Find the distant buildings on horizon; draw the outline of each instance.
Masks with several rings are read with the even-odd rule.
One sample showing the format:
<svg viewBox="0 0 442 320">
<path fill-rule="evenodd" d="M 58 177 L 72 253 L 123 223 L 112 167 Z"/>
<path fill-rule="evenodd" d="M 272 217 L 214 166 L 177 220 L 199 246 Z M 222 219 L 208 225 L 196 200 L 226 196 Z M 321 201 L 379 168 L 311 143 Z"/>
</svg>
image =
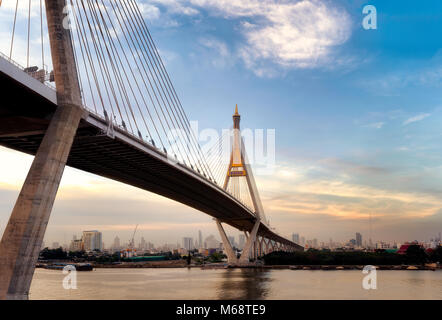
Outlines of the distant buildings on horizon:
<svg viewBox="0 0 442 320">
<path fill-rule="evenodd" d="M 209 235 L 203 241 L 203 235 L 200 229 L 196 238 L 190 237 L 183 237 L 181 243 L 168 243 L 157 246 L 141 237 L 140 242 L 132 248 L 136 251 L 148 253 L 167 252 L 176 252 L 182 254 L 186 254 L 190 251 L 197 250 L 201 253 L 208 252 L 208 250 L 223 250 L 223 243 L 213 235 Z M 371 239 L 363 241 L 363 236 L 360 232 L 356 232 L 355 237 L 344 242 L 334 241 L 330 238 L 328 242 L 321 242 L 316 239 L 307 239 L 298 233 L 293 233 L 291 237 L 292 241 L 302 246 L 306 249 L 328 249 L 332 250 L 341 248 L 346 249 L 396 249 L 400 248 L 401 244 L 396 242 L 379 241 L 372 243 Z M 96 230 L 91 231 L 83 231 L 80 240 L 74 235 L 69 245 L 62 246 L 57 242 L 53 242 L 51 248 L 55 249 L 61 247 L 66 250 L 73 251 L 79 251 L 92 252 L 96 251 L 119 252 L 126 250 L 131 246 L 130 243 L 122 243 L 120 238 L 116 236 L 111 246 L 106 251 L 102 238 L 102 233 Z M 228 236 L 229 241 L 233 247 L 239 250 L 243 249 L 245 244 L 246 238 L 244 234 L 239 234 L 237 239 L 233 236 Z M 437 236 L 426 242 L 419 242 L 424 248 L 434 248 L 441 244 L 441 232 Z"/>
<path fill-rule="evenodd" d="M 312 248 L 315 249 L 328 249 L 332 250 L 340 248 L 349 249 L 399 249 L 402 244 L 395 241 L 391 242 L 383 241 L 378 241 L 374 244 L 370 238 L 368 241 L 363 241 L 363 237 L 361 233 L 357 232 L 355 234 L 355 238 L 347 241 L 341 242 L 335 242 L 330 238 L 328 242 L 320 242 L 316 239 L 309 240 L 305 240 L 305 237 L 301 237 L 298 233 L 292 233 L 292 241 L 302 246 L 306 249 Z M 438 236 L 435 237 L 426 242 L 419 242 L 415 240 L 412 242 L 420 243 L 423 247 L 428 248 L 434 248 L 442 244 L 441 233 L 439 232 Z"/>
</svg>

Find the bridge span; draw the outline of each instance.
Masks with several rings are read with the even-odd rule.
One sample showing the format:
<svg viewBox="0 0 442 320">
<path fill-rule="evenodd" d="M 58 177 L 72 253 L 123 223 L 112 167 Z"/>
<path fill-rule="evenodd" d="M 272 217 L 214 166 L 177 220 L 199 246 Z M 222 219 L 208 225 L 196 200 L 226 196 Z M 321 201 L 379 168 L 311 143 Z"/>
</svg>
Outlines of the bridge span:
<svg viewBox="0 0 442 320">
<path fill-rule="evenodd" d="M 239 230 L 249 232 L 253 229 L 256 219 L 255 213 L 219 186 L 191 168 L 172 159 L 163 151 L 117 127 L 113 127 L 113 134 L 109 134 L 109 122 L 92 111 L 86 110 L 76 134 L 72 148 L 67 162 L 68 166 L 137 187 L 161 195 L 199 210 Z M 57 106 L 56 92 L 24 72 L 17 66 L 0 57 L 0 87 L 12 98 L 0 105 L 0 145 L 35 156 Z M 292 246 L 297 245 L 272 231 L 265 223 L 261 222 L 258 235 L 285 245 Z"/>
<path fill-rule="evenodd" d="M 130 111 L 125 119 L 121 112 L 118 126 L 108 114 L 103 103 L 103 115 L 86 108 L 73 36 L 70 29 L 62 27 L 67 0 L 45 0 L 52 57 L 53 73 L 56 89 L 46 85 L 44 70 L 36 77 L 29 68 L 23 68 L 8 57 L 0 55 L 0 84 L 3 94 L 0 106 L 0 145 L 35 156 L 33 163 L 17 200 L 0 244 L 0 299 L 27 299 L 36 263 L 61 178 L 66 165 L 158 194 L 196 209 L 213 217 L 218 228 L 230 264 L 237 265 L 248 264 L 262 254 L 277 250 L 292 251 L 304 248 L 278 234 L 268 225 L 252 171 L 241 143 L 240 126 L 240 116 L 237 109 L 234 115 L 234 137 L 230 163 L 225 173 L 224 186 L 214 179 L 211 170 L 199 152 L 199 144 L 192 162 L 180 161 L 176 155 L 167 154 L 166 148 L 157 148 L 153 140 L 145 141 L 138 127 L 132 104 L 138 104 L 144 93 L 155 94 L 157 102 L 151 101 L 161 122 L 158 106 L 169 129 L 174 119 L 178 127 L 184 118 L 181 103 L 177 103 L 177 97 L 148 31 L 141 21 L 137 24 L 143 35 L 138 40 L 144 47 L 138 47 L 144 58 L 148 55 L 153 70 L 144 71 L 150 85 L 144 82 L 146 92 L 140 88 L 136 76 L 133 80 L 138 88 L 140 94 L 134 93 L 129 77 L 125 74 L 127 81 L 123 81 L 123 75 L 114 65 L 123 64 L 111 37 L 105 40 L 103 30 L 89 30 L 92 36 L 101 34 L 103 42 L 113 50 L 101 51 L 95 42 L 95 50 L 100 59 L 100 66 L 94 66 L 94 60 L 90 58 L 84 64 L 87 73 L 89 69 L 95 74 L 100 71 L 107 76 L 107 83 L 95 82 L 98 92 L 101 86 L 111 86 L 115 100 L 109 99 L 119 109 L 120 105 Z M 126 16 L 140 14 L 136 2 L 109 2 L 108 6 L 120 12 L 113 19 L 104 17 L 107 7 L 94 4 L 87 10 L 83 1 L 76 0 L 76 10 L 84 9 L 83 16 L 77 12 L 76 18 L 94 18 L 105 25 L 123 17 L 122 10 Z M 245 233 L 247 241 L 239 258 L 234 251 L 223 228 L 223 222 Z M 252 205 L 247 206 L 238 194 L 228 192 L 229 183 L 238 189 L 240 179 L 246 185 Z M 183 143 L 184 155 L 189 158 L 191 147 Z M 128 38 L 126 47 L 120 44 L 122 52 L 133 49 Z M 127 125 L 136 126 L 138 135 L 131 133 Z M 114 79 L 110 74 L 106 61 L 113 67 Z M 84 50 L 90 54 L 92 49 L 84 42 Z M 141 75 L 141 70 L 134 55 L 134 61 Z M 157 130 L 155 120 L 151 117 L 153 127 Z M 168 121 L 165 112 L 160 108 L 165 108 L 169 117 Z M 149 127 L 145 121 L 146 129 L 150 134 Z M 132 65 L 126 57 L 130 70 Z M 115 94 L 119 89 L 120 99 Z M 150 115 L 146 100 L 146 109 Z"/>
</svg>

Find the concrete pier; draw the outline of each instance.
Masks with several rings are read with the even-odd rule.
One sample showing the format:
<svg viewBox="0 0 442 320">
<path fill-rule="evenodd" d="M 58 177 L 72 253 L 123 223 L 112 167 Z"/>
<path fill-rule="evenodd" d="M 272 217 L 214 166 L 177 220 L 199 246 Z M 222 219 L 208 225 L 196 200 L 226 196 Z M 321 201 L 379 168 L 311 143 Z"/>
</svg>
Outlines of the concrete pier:
<svg viewBox="0 0 442 320">
<path fill-rule="evenodd" d="M 224 250 L 226 254 L 228 259 L 228 263 L 232 265 L 237 264 L 238 260 L 235 251 L 234 251 L 230 242 L 221 223 L 218 219 L 214 219 L 216 222 L 222 241 L 224 248 Z"/>
<path fill-rule="evenodd" d="M 65 16 L 63 10 L 66 4 L 66 0 L 46 0 L 46 10 L 57 93 L 58 108 L 52 118 L 17 200 L 0 244 L 0 299 L 27 299 L 35 267 L 51 212 L 69 153 L 80 121 L 85 112 L 81 105 L 81 96 L 71 40 L 71 34 L 69 30 L 63 28 L 63 20 Z"/>
</svg>

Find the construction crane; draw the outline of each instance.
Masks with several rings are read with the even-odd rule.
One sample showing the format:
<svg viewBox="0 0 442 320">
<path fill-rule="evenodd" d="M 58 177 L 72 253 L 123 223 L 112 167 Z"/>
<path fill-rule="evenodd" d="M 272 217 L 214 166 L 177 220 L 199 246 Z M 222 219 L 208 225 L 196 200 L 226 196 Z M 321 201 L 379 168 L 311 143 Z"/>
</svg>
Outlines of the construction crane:
<svg viewBox="0 0 442 320">
<path fill-rule="evenodd" d="M 129 246 L 130 249 L 134 250 L 135 246 L 134 238 L 138 227 L 138 224 L 137 224 L 133 233 L 133 235 L 130 241 Z"/>
<path fill-rule="evenodd" d="M 128 247 L 123 253 L 126 258 L 128 258 L 132 257 L 136 255 L 135 244 L 134 239 L 138 226 L 138 224 L 137 224 L 134 231 L 131 239 L 130 239 Z"/>
</svg>

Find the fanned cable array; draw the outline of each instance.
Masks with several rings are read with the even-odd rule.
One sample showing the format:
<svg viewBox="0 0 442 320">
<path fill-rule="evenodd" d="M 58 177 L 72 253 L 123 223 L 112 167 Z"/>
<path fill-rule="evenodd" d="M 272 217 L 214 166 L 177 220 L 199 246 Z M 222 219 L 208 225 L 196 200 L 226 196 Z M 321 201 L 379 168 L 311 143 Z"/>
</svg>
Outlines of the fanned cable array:
<svg viewBox="0 0 442 320">
<path fill-rule="evenodd" d="M 118 1 L 106 0 L 68 0 L 71 6 L 73 21 L 71 20 L 72 38 L 79 74 L 79 81 L 82 92 L 83 104 L 97 113 L 102 115 L 117 126 L 166 153 L 173 159 L 186 165 L 213 182 L 214 178 L 202 152 L 182 105 L 135 0 Z"/>
<path fill-rule="evenodd" d="M 232 129 L 223 131 L 222 135 L 204 153 L 194 132 L 140 10 L 136 0 L 115 1 L 111 0 L 67 0 L 68 24 L 63 26 L 71 28 L 72 40 L 82 96 L 83 106 L 134 137 L 150 144 L 173 159 L 189 167 L 228 192 L 252 210 L 253 204 L 245 177 L 234 177 L 227 183 L 226 176 L 229 169 L 232 146 Z M 54 82 L 50 52 L 45 9 L 43 0 L 11 0 L 7 2 L 0 2 L 0 9 L 11 11 L 11 37 L 8 44 L 8 54 L 1 55 L 38 80 L 48 85 Z M 17 47 L 26 47 L 26 55 L 19 51 Z"/>
<path fill-rule="evenodd" d="M 241 177 L 231 177 L 231 178 L 228 183 L 227 186 L 226 190 L 247 207 L 253 211 L 254 206 L 253 203 L 251 196 L 250 190 L 247 183 L 246 179 L 247 178 L 243 176 Z"/>
<path fill-rule="evenodd" d="M 247 181 L 245 176 L 231 177 L 228 180 L 227 176 L 230 168 L 232 158 L 231 158 L 233 143 L 233 127 L 228 130 L 224 130 L 218 139 L 209 147 L 207 152 L 206 152 L 208 164 L 212 170 L 216 183 L 251 210 L 255 212 L 254 207 Z"/>
<path fill-rule="evenodd" d="M 50 53 L 44 2 L 43 0 L 11 0 L 0 2 L 0 8 L 6 17 L 11 17 L 11 23 L 8 30 L 1 30 L 5 34 L 10 33 L 10 39 L 1 39 L 2 51 L 1 56 L 9 61 L 39 81 L 53 88 L 55 88 L 50 84 L 51 76 L 50 71 L 52 67 L 50 56 L 48 57 Z"/>
<path fill-rule="evenodd" d="M 232 146 L 231 137 L 231 130 L 224 130 L 217 140 L 207 147 L 206 155 L 208 164 L 212 171 L 214 178 L 216 184 L 223 188 L 224 186 L 227 171 L 229 167 L 231 150 Z"/>
</svg>

